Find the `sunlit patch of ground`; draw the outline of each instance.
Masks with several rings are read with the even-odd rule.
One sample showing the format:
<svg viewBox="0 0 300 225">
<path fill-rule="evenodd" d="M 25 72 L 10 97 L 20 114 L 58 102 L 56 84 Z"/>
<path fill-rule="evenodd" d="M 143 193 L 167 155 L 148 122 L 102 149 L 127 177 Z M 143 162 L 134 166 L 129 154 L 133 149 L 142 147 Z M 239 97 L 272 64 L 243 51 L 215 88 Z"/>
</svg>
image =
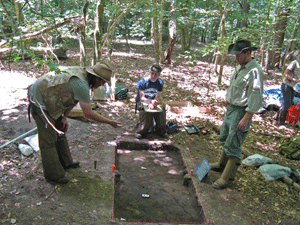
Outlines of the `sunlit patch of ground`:
<svg viewBox="0 0 300 225">
<path fill-rule="evenodd" d="M 32 73 L 28 73 L 16 71 L 8 71 L 2 70 L 1 72 L 0 93 L 0 110 L 6 109 L 10 109 L 20 104 L 22 104 L 26 103 L 27 95 L 27 87 L 36 79 L 32 77 Z"/>
</svg>

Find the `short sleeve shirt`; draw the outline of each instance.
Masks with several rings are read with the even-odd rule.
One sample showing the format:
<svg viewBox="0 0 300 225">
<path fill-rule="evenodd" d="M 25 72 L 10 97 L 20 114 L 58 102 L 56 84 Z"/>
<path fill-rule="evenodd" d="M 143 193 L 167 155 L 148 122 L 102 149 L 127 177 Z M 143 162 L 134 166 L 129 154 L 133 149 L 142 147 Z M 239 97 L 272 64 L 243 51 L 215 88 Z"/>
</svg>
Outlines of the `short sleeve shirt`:
<svg viewBox="0 0 300 225">
<path fill-rule="evenodd" d="M 163 91 L 163 87 L 164 83 L 159 77 L 156 81 L 157 82 L 152 82 L 149 77 L 144 77 L 139 80 L 136 86 L 137 89 L 143 91 L 145 94 L 145 98 L 150 99 L 154 99 L 157 93 Z M 138 95 L 136 99 L 138 103 L 140 100 L 140 96 Z"/>
<path fill-rule="evenodd" d="M 90 103 L 89 86 L 87 82 L 79 78 L 74 76 L 75 77 L 71 77 L 68 83 L 68 87 L 73 91 L 75 100 L 80 101 L 86 103 Z M 31 96 L 35 96 L 35 98 L 38 103 L 36 103 L 34 104 L 38 107 L 42 107 L 42 109 L 47 110 L 47 109 L 43 101 L 41 93 L 36 82 L 35 83 L 31 85 L 30 90 Z"/>
<path fill-rule="evenodd" d="M 287 69 L 291 71 L 290 77 L 291 76 L 292 78 L 299 79 L 300 77 L 300 65 L 298 61 L 296 60 L 295 60 L 291 62 L 287 68 Z M 283 83 L 291 87 L 295 87 L 294 86 L 296 83 L 286 78 L 285 77 Z"/>
<path fill-rule="evenodd" d="M 71 90 L 73 91 L 74 95 L 74 99 L 78 101 L 86 103 L 90 103 L 89 86 L 87 82 L 77 77 L 73 77 L 71 78 L 70 79 L 68 85 Z"/>
</svg>

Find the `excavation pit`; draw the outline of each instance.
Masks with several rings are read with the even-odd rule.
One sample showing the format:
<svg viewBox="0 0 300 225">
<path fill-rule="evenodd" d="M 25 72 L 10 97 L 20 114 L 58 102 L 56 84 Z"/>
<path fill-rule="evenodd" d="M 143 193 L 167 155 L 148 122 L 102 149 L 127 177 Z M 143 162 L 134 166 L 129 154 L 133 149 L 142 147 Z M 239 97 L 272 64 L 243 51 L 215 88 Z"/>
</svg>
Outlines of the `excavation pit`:
<svg viewBox="0 0 300 225">
<path fill-rule="evenodd" d="M 113 221 L 122 222 L 168 223 L 177 224 L 206 224 L 207 220 L 194 184 L 193 178 L 189 175 L 188 170 L 184 162 L 182 153 L 179 149 L 172 145 L 160 142 L 155 142 L 149 143 L 121 141 L 117 143 L 115 150 L 115 163 L 116 169 L 114 179 L 114 184 Z"/>
</svg>

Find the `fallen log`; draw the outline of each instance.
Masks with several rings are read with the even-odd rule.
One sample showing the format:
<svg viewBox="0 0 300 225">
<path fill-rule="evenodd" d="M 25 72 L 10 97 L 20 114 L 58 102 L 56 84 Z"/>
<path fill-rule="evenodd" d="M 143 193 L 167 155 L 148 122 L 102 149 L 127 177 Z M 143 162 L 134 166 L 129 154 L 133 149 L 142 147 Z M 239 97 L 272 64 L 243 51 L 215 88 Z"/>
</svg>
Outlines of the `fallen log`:
<svg viewBox="0 0 300 225">
<path fill-rule="evenodd" d="M 55 58 L 61 60 L 67 59 L 67 49 L 63 47 L 61 47 L 53 49 L 46 47 L 30 47 L 29 50 L 32 54 L 25 53 L 22 55 L 21 56 L 21 51 L 20 49 L 12 48 L 4 48 L 0 49 L 0 60 L 12 60 L 15 56 L 16 55 L 20 56 L 24 60 L 28 60 L 33 58 L 34 57 L 41 58 L 39 59 L 47 58 L 47 56 L 52 55 L 54 55 Z"/>
<path fill-rule="evenodd" d="M 284 178 L 283 176 L 283 181 L 289 185 L 294 187 L 296 190 L 300 191 L 300 185 L 298 183 L 294 182 L 293 181 L 290 177 L 285 176 Z"/>
<path fill-rule="evenodd" d="M 81 16 L 75 16 L 77 17 L 73 17 L 66 19 L 62 22 L 58 23 L 51 27 L 46 28 L 36 32 L 23 35 L 18 36 L 8 40 L 4 40 L 0 42 L 0 48 L 7 46 L 14 42 L 22 41 L 23 40 L 27 40 L 38 37 L 43 34 L 47 33 L 51 31 L 59 28 L 60 27 L 67 25 L 67 24 L 75 22 L 76 19 L 81 18 Z"/>
<path fill-rule="evenodd" d="M 277 135 L 266 133 L 260 132 L 256 132 L 252 130 L 250 130 L 254 133 L 259 134 L 272 137 L 280 138 L 284 138 L 285 139 L 290 137 L 286 137 L 278 135 Z"/>
</svg>

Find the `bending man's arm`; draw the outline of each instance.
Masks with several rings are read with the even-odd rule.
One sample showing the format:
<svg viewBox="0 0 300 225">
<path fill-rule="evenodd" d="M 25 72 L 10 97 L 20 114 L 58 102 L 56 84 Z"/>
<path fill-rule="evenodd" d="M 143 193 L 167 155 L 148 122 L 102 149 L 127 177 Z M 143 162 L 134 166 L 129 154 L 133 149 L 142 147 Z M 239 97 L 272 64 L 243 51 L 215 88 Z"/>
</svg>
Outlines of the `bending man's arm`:
<svg viewBox="0 0 300 225">
<path fill-rule="evenodd" d="M 122 127 L 124 126 L 121 123 L 111 120 L 108 119 L 96 112 L 92 110 L 91 104 L 89 103 L 79 102 L 81 108 L 86 118 L 90 119 L 97 122 L 104 123 L 108 124 L 115 128 Z"/>
</svg>

